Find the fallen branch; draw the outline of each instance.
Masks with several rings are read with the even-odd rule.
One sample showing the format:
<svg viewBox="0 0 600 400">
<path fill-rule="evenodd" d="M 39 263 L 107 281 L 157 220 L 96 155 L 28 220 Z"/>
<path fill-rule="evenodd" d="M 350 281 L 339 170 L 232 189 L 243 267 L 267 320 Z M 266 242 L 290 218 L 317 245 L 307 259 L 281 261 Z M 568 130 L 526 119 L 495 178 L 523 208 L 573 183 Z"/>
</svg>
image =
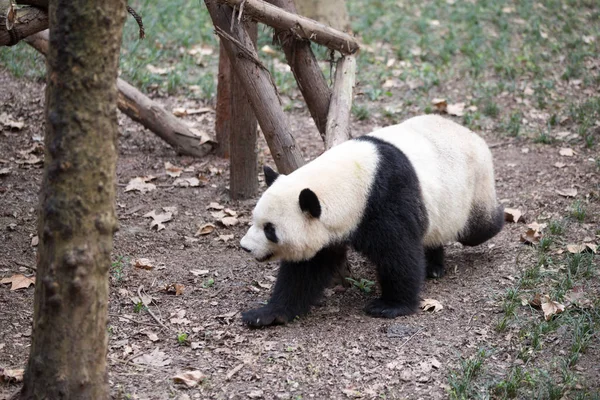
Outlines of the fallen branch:
<svg viewBox="0 0 600 400">
<path fill-rule="evenodd" d="M 288 174 L 304 164 L 304 160 L 291 133 L 277 90 L 267 69 L 260 63 L 250 37 L 241 23 L 230 26 L 233 13 L 230 7 L 219 3 L 215 0 L 204 0 L 216 30 L 221 38 L 229 59 L 247 94 L 250 103 L 260 125 L 274 160 L 280 173 Z"/>
<path fill-rule="evenodd" d="M 353 96 L 353 89 L 355 84 L 356 62 L 354 56 L 342 56 L 337 63 L 334 86 L 330 104 L 327 122 L 325 140 L 325 147 L 328 149 L 349 139 L 350 135 L 350 121 Z"/>
<path fill-rule="evenodd" d="M 330 103 L 331 91 L 314 55 L 311 48 L 311 44 L 309 40 L 297 38 L 295 34 L 290 30 L 280 29 L 275 28 L 274 40 L 279 43 L 284 51 L 287 62 L 290 67 L 306 103 L 310 113 L 321 135 L 324 137 L 326 129 L 327 117 Z M 296 14 L 296 10 L 293 0 L 267 0 L 272 4 L 291 13 Z"/>
<path fill-rule="evenodd" d="M 346 55 L 354 54 L 360 49 L 359 45 L 355 38 L 348 34 L 335 29 L 308 18 L 287 11 L 261 0 L 219 0 L 233 7 L 241 8 L 242 4 L 244 5 L 244 12 L 250 15 L 258 21 L 280 30 L 291 30 L 297 37 L 310 40 Z"/>
<path fill-rule="evenodd" d="M 11 6 L 10 0 L 0 0 L 0 47 L 5 46 L 10 46 L 14 45 L 23 39 L 31 35 L 48 28 L 49 24 L 48 16 L 45 10 L 35 7 L 23 7 L 16 10 L 16 15 L 7 21 L 8 13 Z"/>
<path fill-rule="evenodd" d="M 184 122 L 174 116 L 157 103 L 150 99 L 130 84 L 119 78 L 117 82 L 118 94 L 118 106 L 121 111 L 156 134 L 169 144 L 180 154 L 198 157 L 203 157 L 214 149 L 217 144 L 205 134 L 197 133 Z M 47 55 L 49 45 L 48 36 L 48 30 L 34 34 L 24 40 L 42 54 Z"/>
</svg>

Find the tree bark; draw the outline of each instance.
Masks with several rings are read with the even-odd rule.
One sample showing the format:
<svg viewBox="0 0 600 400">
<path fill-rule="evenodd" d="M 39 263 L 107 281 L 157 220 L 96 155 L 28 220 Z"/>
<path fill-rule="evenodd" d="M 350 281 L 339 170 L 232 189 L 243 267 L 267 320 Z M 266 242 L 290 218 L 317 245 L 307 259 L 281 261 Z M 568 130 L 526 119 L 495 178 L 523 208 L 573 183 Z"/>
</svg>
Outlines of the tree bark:
<svg viewBox="0 0 600 400">
<path fill-rule="evenodd" d="M 350 135 L 350 128 L 351 110 L 353 98 L 353 90 L 355 82 L 356 62 L 354 56 L 342 56 L 337 63 L 333 93 L 329 109 L 325 142 L 326 150 L 349 139 Z"/>
<path fill-rule="evenodd" d="M 291 30 L 287 30 L 275 29 L 275 38 L 276 42 L 280 43 L 284 51 L 288 63 L 293 73 L 299 88 L 304 98 L 310 113 L 322 137 L 325 136 L 327 117 L 331 93 L 326 80 L 311 49 L 310 40 L 298 39 Z M 291 13 L 296 13 L 296 8 L 293 0 L 267 0 L 272 4 L 285 10 Z"/>
<path fill-rule="evenodd" d="M 266 2 L 261 0 L 219 0 L 228 4 L 232 7 L 240 8 L 243 3 L 243 13 L 247 13 L 260 22 L 272 27 L 279 29 L 293 31 L 298 37 L 310 40 L 346 55 L 355 54 L 359 49 L 359 44 L 353 36 L 335 29 L 311 19 L 291 13 Z"/>
<path fill-rule="evenodd" d="M 232 87 L 232 79 L 233 73 L 230 61 L 221 39 L 220 41 L 217 92 L 216 118 L 215 125 L 215 134 L 217 143 L 216 154 L 217 156 L 228 159 L 230 158 L 230 147 L 231 123 L 232 119 L 231 110 L 233 98 L 231 93 Z"/>
<path fill-rule="evenodd" d="M 115 213 L 115 182 L 117 126 L 117 91 L 116 84 L 122 29 L 125 18 L 125 0 L 85 1 L 56 0 L 50 3 L 50 44 L 46 92 L 46 107 L 45 164 L 38 219 L 39 238 L 32 345 L 21 394 L 21 399 L 108 399 L 108 390 L 106 370 L 108 277 L 113 234 L 117 229 L 118 223 Z"/>
<path fill-rule="evenodd" d="M 258 188 L 257 133 L 257 120 L 254 114 L 247 95 L 242 85 L 241 80 L 232 69 L 230 73 L 231 79 L 231 117 L 230 150 L 231 154 L 230 165 L 230 192 L 231 198 L 237 200 L 250 198 L 256 195 Z M 249 35 L 255 45 L 258 32 L 257 24 L 253 22 L 248 22 L 244 24 Z"/>
<path fill-rule="evenodd" d="M 0 0 L 0 47 L 5 46 L 11 46 L 30 35 L 48 28 L 48 16 L 45 10 L 34 7 L 24 7 L 16 10 L 16 16 L 14 24 L 10 30 L 7 29 L 7 23 L 6 18 L 8 9 L 10 4 L 10 0 Z"/>
<path fill-rule="evenodd" d="M 118 93 L 118 106 L 120 110 L 131 118 L 156 134 L 169 144 L 180 154 L 198 157 L 202 157 L 211 152 L 216 145 L 212 139 L 205 134 L 197 134 L 182 121 L 167 111 L 161 106 L 146 96 L 130 84 L 119 78 L 117 82 Z M 48 40 L 49 36 L 48 31 L 42 31 L 28 37 L 24 40 L 41 53 L 47 56 L 49 45 Z"/>
<path fill-rule="evenodd" d="M 321 0 L 296 0 L 297 9 L 299 14 L 318 21 L 321 23 L 346 32 L 350 32 L 350 27 L 349 18 L 345 3 L 345 0 L 329 0 L 325 1 Z"/>
<path fill-rule="evenodd" d="M 243 26 L 236 22 L 232 23 L 232 11 L 230 7 L 219 3 L 215 0 L 204 0 L 213 21 L 217 33 L 221 38 L 233 67 L 243 86 L 268 144 L 273 158 L 280 173 L 288 174 L 305 163 L 292 135 L 276 88 L 268 71 L 258 58 L 251 39 Z"/>
</svg>

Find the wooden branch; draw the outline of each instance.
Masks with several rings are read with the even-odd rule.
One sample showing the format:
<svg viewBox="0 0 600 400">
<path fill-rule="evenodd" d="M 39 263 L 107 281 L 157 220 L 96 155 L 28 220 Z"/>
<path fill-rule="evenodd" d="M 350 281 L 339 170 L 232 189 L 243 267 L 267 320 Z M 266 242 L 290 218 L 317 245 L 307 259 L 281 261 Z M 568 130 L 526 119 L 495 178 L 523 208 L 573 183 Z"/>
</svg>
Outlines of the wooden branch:
<svg viewBox="0 0 600 400">
<path fill-rule="evenodd" d="M 355 84 L 356 62 L 354 56 L 342 56 L 337 63 L 334 86 L 328 116 L 325 143 L 326 150 L 349 139 L 350 135 L 350 120 L 353 95 L 353 89 Z"/>
<path fill-rule="evenodd" d="M 150 99 L 130 84 L 119 78 L 117 82 L 118 94 L 118 106 L 121 111 L 156 134 L 173 147 L 178 153 L 198 157 L 202 157 L 211 152 L 217 144 L 205 134 L 197 134 L 183 121 L 177 118 L 157 103 Z M 48 54 L 49 38 L 48 31 L 42 31 L 25 39 L 27 43 L 44 55 Z"/>
<path fill-rule="evenodd" d="M 253 110 L 257 118 L 278 169 L 280 173 L 288 174 L 302 165 L 304 161 L 292 135 L 275 86 L 267 69 L 260 63 L 250 37 L 241 24 L 237 23 L 231 24 L 233 13 L 229 6 L 221 4 L 216 0 L 204 0 L 216 30 L 221 37 L 231 63 L 245 90 Z"/>
<path fill-rule="evenodd" d="M 21 5 L 28 5 L 38 7 L 47 10 L 49 5 L 49 0 L 18 0 L 18 4 Z"/>
<path fill-rule="evenodd" d="M 10 6 L 10 0 L 0 0 L 0 47 L 5 46 L 12 46 L 28 36 L 40 31 L 47 29 L 49 25 L 48 15 L 44 10 L 34 7 L 23 7 L 16 10 L 16 17 L 13 26 L 9 31 L 7 28 L 7 23 L 6 19 L 8 10 Z"/>
<path fill-rule="evenodd" d="M 311 48 L 310 41 L 303 39 L 298 39 L 294 33 L 289 30 L 275 29 L 275 41 L 280 43 L 284 51 L 288 63 L 297 82 L 299 88 L 304 98 L 310 113 L 322 137 L 325 138 L 326 125 L 331 95 L 331 91 L 314 55 Z M 267 0 L 272 4 L 291 13 L 297 13 L 293 0 Z"/>
<path fill-rule="evenodd" d="M 290 30 L 298 37 L 310 40 L 346 55 L 355 54 L 359 49 L 359 45 L 355 38 L 350 35 L 327 26 L 311 19 L 294 14 L 261 0 L 221 0 L 221 1 L 239 9 L 243 3 L 244 11 L 258 21 L 277 29 L 286 30 Z"/>
</svg>

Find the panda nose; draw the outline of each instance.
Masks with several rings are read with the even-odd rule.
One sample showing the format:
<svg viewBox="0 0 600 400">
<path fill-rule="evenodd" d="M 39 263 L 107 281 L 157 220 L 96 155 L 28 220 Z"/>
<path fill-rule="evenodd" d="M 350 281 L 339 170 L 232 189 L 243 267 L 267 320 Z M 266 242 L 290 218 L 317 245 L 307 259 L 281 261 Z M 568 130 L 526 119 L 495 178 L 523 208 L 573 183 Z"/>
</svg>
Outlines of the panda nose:
<svg viewBox="0 0 600 400">
<path fill-rule="evenodd" d="M 240 246 L 244 251 L 250 253 L 251 251 L 251 250 L 243 246 Z"/>
</svg>

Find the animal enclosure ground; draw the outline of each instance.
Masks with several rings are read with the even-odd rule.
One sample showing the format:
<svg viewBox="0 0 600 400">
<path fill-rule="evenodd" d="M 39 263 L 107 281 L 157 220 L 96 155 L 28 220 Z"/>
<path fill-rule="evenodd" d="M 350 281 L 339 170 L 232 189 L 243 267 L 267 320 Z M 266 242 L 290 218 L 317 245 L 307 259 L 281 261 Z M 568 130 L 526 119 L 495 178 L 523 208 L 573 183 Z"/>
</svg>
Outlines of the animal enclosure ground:
<svg viewBox="0 0 600 400">
<path fill-rule="evenodd" d="M 361 310 L 377 293 L 372 267 L 359 257 L 351 255 L 353 286 L 328 290 L 321 306 L 287 326 L 252 331 L 241 325 L 239 313 L 268 299 L 278 265 L 257 263 L 238 247 L 256 199 L 240 202 L 228 201 L 228 162 L 210 156 L 200 160 L 178 156 L 155 136 L 120 114 L 117 210 L 121 227 L 115 238 L 109 310 L 109 380 L 113 399 L 225 398 L 495 398 L 592 399 L 600 397 L 600 285 L 597 255 L 591 250 L 600 243 L 600 57 L 600 27 L 596 23 L 600 10 L 590 1 L 548 2 L 348 1 L 354 27 L 366 42 L 358 64 L 358 87 L 352 127 L 353 137 L 417 114 L 447 108 L 448 116 L 480 133 L 492 147 L 499 198 L 506 207 L 521 210 L 526 222 L 509 223 L 497 237 L 476 248 L 447 245 L 447 276 L 437 281 L 427 280 L 421 297 L 440 301 L 444 309 L 390 320 L 372 319 Z M 37 201 L 41 176 L 44 84 L 37 80 L 32 56 L 23 48 L 0 50 L 0 279 L 34 274 Z M 141 43 L 125 39 L 122 74 L 168 108 L 198 109 L 213 105 L 216 47 L 196 2 L 186 13 L 187 2 L 174 1 L 160 13 L 147 15 L 147 33 L 157 35 Z M 0 285 L 0 369 L 23 369 L 29 350 L 34 287 L 12 291 L 7 283 Z M 279 56 L 262 51 L 280 89 L 297 141 L 304 155 L 313 158 L 323 150 L 322 142 Z M 173 381 L 173 376 L 189 370 L 201 372 L 203 379 L 194 389 Z M 126 191 L 131 178 L 153 175 L 154 191 Z M 208 112 L 182 117 L 211 133 L 215 114 Z M 160 232 L 145 214 L 172 214 Z M 166 172 L 200 180 L 198 187 L 173 186 L 177 178 Z M 0 381 L 0 399 L 7 398 L 20 386 Z M 273 164 L 264 141 L 260 142 L 259 161 Z M 566 308 L 545 320 L 541 305 Z M 520 241 L 534 221 L 546 227 L 533 227 L 527 246 Z M 165 170 L 166 161 L 181 169 Z M 130 21 L 127 36 L 136 33 Z M 148 310 L 164 323 L 164 327 L 154 320 Z M 263 31 L 262 48 L 269 34 Z M 134 2 L 139 8 L 149 2 Z"/>
</svg>

